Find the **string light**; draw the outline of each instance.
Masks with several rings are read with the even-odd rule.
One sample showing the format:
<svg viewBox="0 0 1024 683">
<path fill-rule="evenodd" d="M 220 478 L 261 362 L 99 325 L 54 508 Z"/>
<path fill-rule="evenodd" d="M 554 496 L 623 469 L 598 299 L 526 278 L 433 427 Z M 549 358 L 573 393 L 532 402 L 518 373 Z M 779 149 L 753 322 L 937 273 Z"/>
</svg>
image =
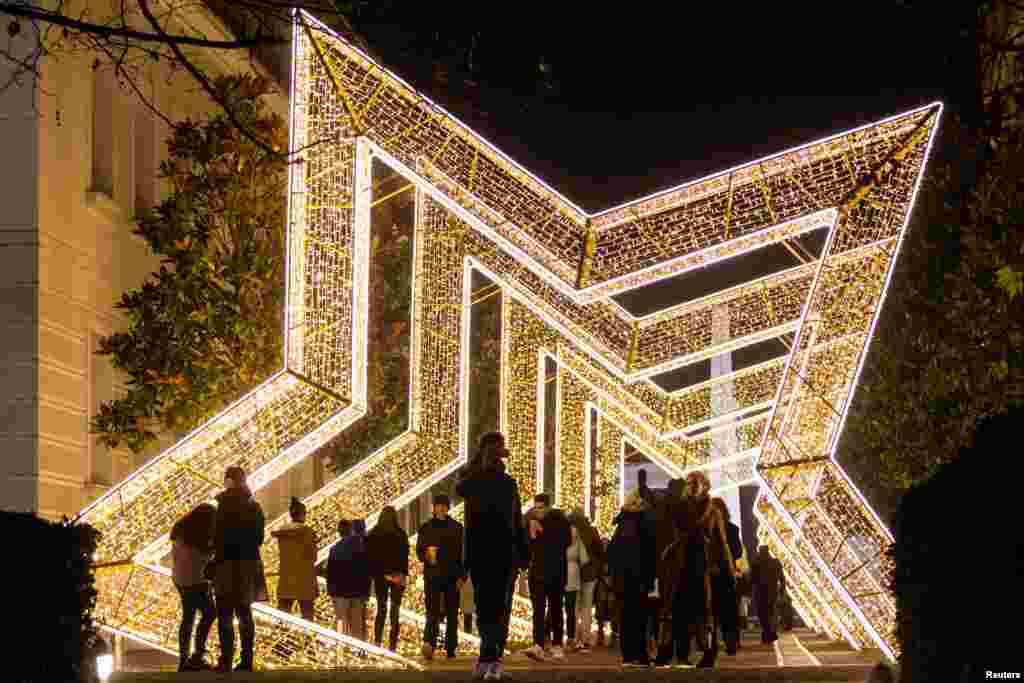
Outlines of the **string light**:
<svg viewBox="0 0 1024 683">
<path fill-rule="evenodd" d="M 365 414 L 370 244 L 371 158 L 375 157 L 416 186 L 409 429 L 307 499 L 307 520 L 320 538 L 319 560 L 327 558 L 339 517 L 372 519 L 382 505 L 407 503 L 452 472 L 467 455 L 469 272 L 477 268 L 500 287 L 502 313 L 500 419 L 524 504 L 540 489 L 543 458 L 544 363 L 556 363 L 556 498 L 562 506 L 594 509 L 594 525 L 607 536 L 622 500 L 627 442 L 673 477 L 694 469 L 715 470 L 720 491 L 757 480 L 763 484 L 756 508 L 764 540 L 783 558 L 802 616 L 860 648 L 873 642 L 894 657 L 894 606 L 881 588 L 893 569 L 882 553 L 893 538 L 834 460 L 835 446 L 890 277 L 942 107 L 924 107 L 695 181 L 603 212 L 588 214 L 501 153 L 483 138 L 306 14 L 298 13 L 293 36 L 291 146 L 303 154 L 289 174 L 284 368 L 242 399 L 160 455 L 85 509 L 80 518 L 102 532 L 97 562 L 131 561 L 98 572 L 97 622 L 171 652 L 181 611 L 167 571 L 159 565 L 172 523 L 197 504 L 211 499 L 227 466 L 243 466 L 257 492 Z M 423 619 L 422 568 L 415 562 L 401 615 L 399 655 L 335 634 L 329 598 L 317 599 L 315 624 L 257 604 L 258 665 L 412 667 Z M 822 228 L 829 234 L 820 259 L 637 319 L 608 297 Z M 796 334 L 790 354 L 675 392 L 665 392 L 649 379 L 657 374 L 790 332 Z M 516 596 L 513 623 L 515 638 L 529 636 L 530 604 Z M 727 340 L 712 339 L 712 310 L 728 312 Z M 715 441 L 724 429 L 735 433 L 734 452 L 721 452 Z M 266 571 L 279 568 L 276 543 L 265 546 Z M 713 393 L 729 394 L 729 412 L 716 411 Z M 590 443 L 591 414 L 597 418 L 597 443 Z M 462 637 L 462 649 L 477 645 L 473 637 Z"/>
</svg>

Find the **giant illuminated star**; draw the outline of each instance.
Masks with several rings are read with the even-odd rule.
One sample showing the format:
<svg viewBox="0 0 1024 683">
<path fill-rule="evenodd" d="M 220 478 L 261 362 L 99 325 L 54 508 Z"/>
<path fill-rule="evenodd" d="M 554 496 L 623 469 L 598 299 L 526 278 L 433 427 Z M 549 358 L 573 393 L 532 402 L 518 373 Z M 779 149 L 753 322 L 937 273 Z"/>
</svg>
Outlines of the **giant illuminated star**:
<svg viewBox="0 0 1024 683">
<path fill-rule="evenodd" d="M 892 536 L 835 462 L 836 443 L 895 262 L 942 106 L 924 107 L 701 179 L 597 214 L 588 214 L 497 150 L 480 136 L 308 15 L 297 14 L 293 44 L 291 145 L 301 160 L 290 170 L 285 366 L 258 388 L 146 465 L 84 510 L 82 518 L 105 534 L 98 551 L 100 596 L 96 617 L 103 627 L 173 652 L 178 607 L 167 570 L 159 565 L 171 525 L 181 514 L 213 496 L 228 465 L 245 466 L 257 491 L 365 414 L 371 158 L 388 166 L 416 187 L 410 423 L 408 431 L 332 481 L 305 501 L 326 557 L 338 517 L 374 517 L 383 504 L 404 505 L 454 470 L 467 454 L 469 273 L 476 268 L 501 288 L 503 311 L 500 415 L 525 503 L 543 481 L 544 363 L 556 363 L 557 497 L 563 507 L 588 506 L 606 532 L 622 495 L 621 455 L 626 441 L 674 475 L 696 468 L 716 470 L 727 487 L 758 480 L 764 484 L 757 508 L 764 538 L 784 558 L 798 608 L 809 622 L 860 647 L 874 644 L 893 657 L 895 608 L 883 585 L 890 568 L 879 563 Z M 610 297 L 824 228 L 825 248 L 794 267 L 636 319 Z M 316 624 L 258 605 L 260 664 L 417 666 L 409 659 L 334 634 L 328 601 L 319 601 Z M 659 374 L 791 333 L 793 341 L 787 355 L 670 393 L 651 381 Z M 403 653 L 416 641 L 423 601 L 414 580 L 403 616 Z M 513 627 L 528 633 L 528 607 L 518 603 Z M 277 569 L 276 547 L 268 544 L 264 560 L 269 573 Z M 370 661 L 352 657 L 357 646 L 372 653 Z"/>
</svg>

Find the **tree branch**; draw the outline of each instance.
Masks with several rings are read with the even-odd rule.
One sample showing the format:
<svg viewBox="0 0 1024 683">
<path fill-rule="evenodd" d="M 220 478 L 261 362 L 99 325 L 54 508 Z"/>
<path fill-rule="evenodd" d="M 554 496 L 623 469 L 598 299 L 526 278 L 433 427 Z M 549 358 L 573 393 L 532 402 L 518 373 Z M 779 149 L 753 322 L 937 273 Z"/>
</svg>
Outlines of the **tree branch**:
<svg viewBox="0 0 1024 683">
<path fill-rule="evenodd" d="M 232 124 L 239 130 L 241 134 L 266 153 L 287 162 L 287 154 L 283 153 L 272 148 L 264 141 L 255 136 L 238 118 L 235 112 L 227 101 L 218 93 L 216 89 L 206 76 L 185 56 L 179 44 L 172 42 L 167 42 L 168 46 L 182 66 L 193 76 L 203 89 L 213 100 L 219 104 Z M 157 33 L 166 37 L 167 35 L 150 9 L 148 0 L 139 0 L 139 6 L 143 14 Z"/>
<path fill-rule="evenodd" d="M 0 7 L 0 13 L 21 17 L 54 24 L 86 33 L 110 37 L 112 36 L 130 38 L 137 41 L 163 43 L 171 45 L 186 45 L 216 49 L 238 50 L 269 44 L 284 44 L 286 40 L 275 38 L 262 38 L 242 39 L 231 41 L 218 41 L 180 35 L 169 35 L 160 29 L 157 33 L 147 33 L 124 28 L 111 27 L 93 23 L 83 22 L 57 13 L 37 10 L 33 8 L 4 2 Z"/>
</svg>

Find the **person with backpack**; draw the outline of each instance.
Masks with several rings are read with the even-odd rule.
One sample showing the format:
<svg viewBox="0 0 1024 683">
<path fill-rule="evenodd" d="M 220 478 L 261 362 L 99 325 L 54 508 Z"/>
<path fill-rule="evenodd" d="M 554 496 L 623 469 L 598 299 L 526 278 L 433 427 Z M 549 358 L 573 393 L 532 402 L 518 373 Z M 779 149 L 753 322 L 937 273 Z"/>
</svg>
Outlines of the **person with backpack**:
<svg viewBox="0 0 1024 683">
<path fill-rule="evenodd" d="M 500 680 L 503 674 L 503 654 L 507 640 L 512 597 L 519 568 L 525 563 L 528 553 L 524 537 L 520 495 L 516 480 L 507 474 L 503 461 L 509 455 L 503 434 L 490 431 L 481 437 L 476 455 L 457 475 L 455 492 L 465 500 L 465 536 L 464 563 L 473 584 L 477 623 L 480 636 L 480 652 L 473 676 L 477 680 Z"/>
<path fill-rule="evenodd" d="M 616 593 L 621 603 L 619 630 L 623 667 L 649 667 L 650 661 L 646 638 L 648 616 L 645 609 L 648 594 L 655 588 L 655 523 L 649 507 L 638 491 L 634 490 L 627 498 L 615 521 L 616 529 L 608 548 L 607 559 L 611 572 Z"/>
<path fill-rule="evenodd" d="M 268 595 L 260 551 L 265 538 L 265 520 L 263 512 L 246 483 L 246 475 L 242 467 L 232 466 L 225 471 L 225 490 L 215 497 L 218 505 L 215 519 L 214 556 L 209 566 L 213 578 L 218 616 L 218 631 L 221 648 L 221 657 L 216 670 L 225 673 L 231 671 L 235 646 L 234 621 L 238 620 L 241 645 L 241 656 L 237 671 L 252 671 L 255 640 L 255 626 L 251 607 L 252 603 L 267 601 Z"/>
<path fill-rule="evenodd" d="M 339 520 L 338 529 L 340 540 L 331 548 L 326 568 L 326 575 L 329 595 L 333 600 L 338 632 L 363 641 L 367 640 L 366 627 L 366 604 L 370 596 L 371 575 L 370 563 L 366 545 L 365 520 Z"/>
<path fill-rule="evenodd" d="M 376 596 L 377 608 L 374 629 L 375 643 L 381 647 L 386 617 L 390 619 L 390 626 L 388 646 L 391 651 L 397 651 L 400 622 L 400 609 L 409 572 L 409 557 L 410 547 L 408 535 L 399 523 L 397 512 L 393 506 L 385 506 L 379 514 L 377 523 L 367 537 L 366 542 L 369 561 Z"/>
<path fill-rule="evenodd" d="M 204 571 L 212 556 L 216 508 L 209 504 L 201 504 L 177 522 L 170 533 L 172 562 L 172 579 L 181 599 L 182 617 L 179 629 L 179 672 L 208 670 L 212 668 L 205 662 L 206 645 L 209 634 L 216 617 L 215 607 L 209 583 L 204 576 Z M 196 614 L 200 615 L 198 628 L 195 632 L 195 650 L 189 654 Z"/>
<path fill-rule="evenodd" d="M 302 618 L 308 621 L 314 621 L 314 602 L 319 592 L 316 577 L 315 567 L 317 551 L 317 543 L 313 529 L 306 524 L 306 507 L 298 499 L 293 497 L 289 509 L 291 521 L 270 534 L 278 540 L 280 562 L 277 594 L 278 610 L 291 613 L 295 602 L 299 603 Z"/>
<path fill-rule="evenodd" d="M 445 649 L 449 659 L 455 658 L 458 640 L 458 622 L 459 592 L 466 573 L 463 568 L 463 525 L 449 516 L 450 500 L 446 494 L 438 494 L 433 497 L 433 516 L 419 528 L 417 543 L 417 554 L 424 567 L 424 586 L 426 602 L 426 616 L 421 653 L 425 660 L 432 660 L 437 643 L 443 603 L 445 622 Z"/>
</svg>

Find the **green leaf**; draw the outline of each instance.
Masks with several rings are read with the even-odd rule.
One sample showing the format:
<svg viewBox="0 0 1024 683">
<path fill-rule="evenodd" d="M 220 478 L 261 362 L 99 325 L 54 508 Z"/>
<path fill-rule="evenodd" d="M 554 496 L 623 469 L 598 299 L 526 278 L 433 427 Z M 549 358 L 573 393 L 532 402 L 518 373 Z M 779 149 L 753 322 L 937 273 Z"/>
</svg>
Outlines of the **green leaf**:
<svg viewBox="0 0 1024 683">
<path fill-rule="evenodd" d="M 1012 302 L 1024 289 L 1024 273 L 1019 272 L 1014 270 L 1012 266 L 1008 265 L 1003 267 L 996 272 L 996 284 L 1007 293 Z"/>
</svg>

